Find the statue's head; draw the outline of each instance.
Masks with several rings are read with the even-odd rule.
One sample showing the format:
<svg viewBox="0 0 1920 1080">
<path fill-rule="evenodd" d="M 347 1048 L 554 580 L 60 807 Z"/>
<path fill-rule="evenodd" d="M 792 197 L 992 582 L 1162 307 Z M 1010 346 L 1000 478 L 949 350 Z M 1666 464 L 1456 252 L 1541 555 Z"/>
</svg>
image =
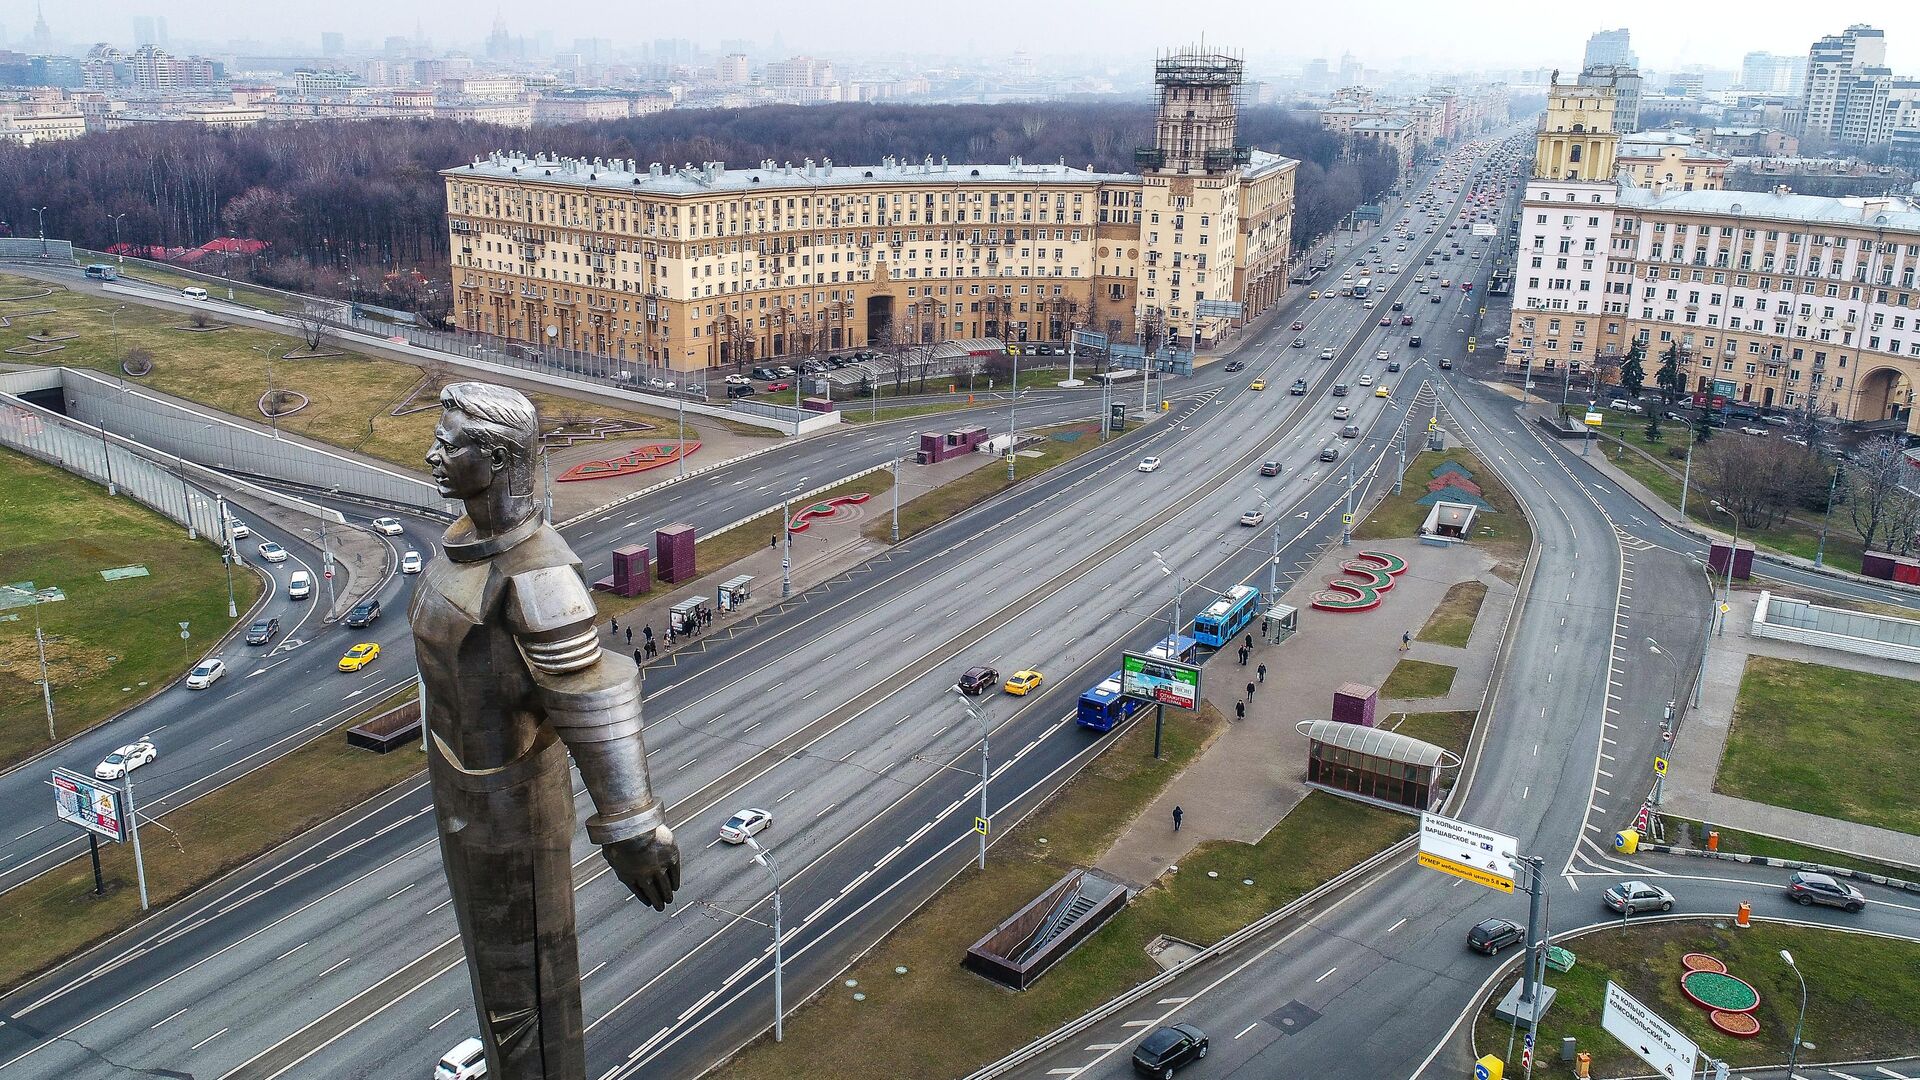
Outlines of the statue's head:
<svg viewBox="0 0 1920 1080">
<path fill-rule="evenodd" d="M 426 462 L 442 496 L 470 502 L 491 492 L 498 497 L 497 485 L 504 479 L 508 497 L 529 498 L 533 495 L 534 456 L 539 438 L 537 411 L 522 393 L 502 386 L 476 382 L 460 382 L 448 385 L 439 394 L 443 411 Z"/>
</svg>

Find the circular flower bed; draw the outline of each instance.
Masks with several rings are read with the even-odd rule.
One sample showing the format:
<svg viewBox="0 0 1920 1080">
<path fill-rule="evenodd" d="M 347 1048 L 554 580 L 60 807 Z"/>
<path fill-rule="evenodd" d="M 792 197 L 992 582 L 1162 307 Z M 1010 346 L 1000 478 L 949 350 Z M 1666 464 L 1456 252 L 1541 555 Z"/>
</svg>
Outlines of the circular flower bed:
<svg viewBox="0 0 1920 1080">
<path fill-rule="evenodd" d="M 1707 970 L 1693 970 L 1681 975 L 1680 984 L 1683 991 L 1696 1005 L 1709 1010 L 1718 1010 L 1735 1013 L 1751 1013 L 1760 1005 L 1760 996 L 1757 990 L 1743 980 L 1722 972 Z"/>
<path fill-rule="evenodd" d="M 1683 956 L 1681 961 L 1686 971 L 1710 971 L 1724 973 L 1728 970 L 1724 963 L 1717 958 L 1708 954 L 1693 952 Z"/>
<path fill-rule="evenodd" d="M 1721 1010 L 1716 1009 L 1709 1012 L 1709 1020 L 1716 1028 L 1729 1035 L 1740 1038 L 1751 1038 L 1758 1035 L 1760 1028 L 1759 1021 L 1750 1013 Z"/>
</svg>

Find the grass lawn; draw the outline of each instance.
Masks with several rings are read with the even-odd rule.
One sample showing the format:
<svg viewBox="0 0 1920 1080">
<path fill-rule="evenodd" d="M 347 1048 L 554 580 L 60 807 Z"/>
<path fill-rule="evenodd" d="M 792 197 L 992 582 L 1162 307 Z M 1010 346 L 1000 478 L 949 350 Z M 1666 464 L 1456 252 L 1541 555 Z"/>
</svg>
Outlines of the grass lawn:
<svg viewBox="0 0 1920 1080">
<path fill-rule="evenodd" d="M 1179 873 L 1154 885 L 1026 991 L 1015 995 L 963 970 L 958 962 L 968 945 L 1071 868 L 1090 864 L 1221 724 L 1211 709 L 1196 716 L 1169 717 L 1166 763 L 1155 765 L 1150 756 L 1151 724 L 1137 724 L 1035 816 L 990 851 L 987 871 L 965 873 L 847 972 L 868 999 L 855 1004 L 849 990 L 836 983 L 789 1016 L 784 1044 L 763 1036 L 715 1074 L 728 1080 L 780 1080 L 804 1072 L 848 1078 L 958 1075 L 1000 1055 L 1158 972 L 1143 948 L 1162 932 L 1207 945 L 1411 832 L 1412 818 L 1315 792 L 1258 844 L 1208 843 L 1183 860 Z"/>
<path fill-rule="evenodd" d="M 1475 520 L 1473 542 L 1499 560 L 1493 571 L 1506 581 L 1516 582 L 1532 542 L 1531 531 L 1513 496 L 1487 467 L 1463 447 L 1436 452 L 1424 450 L 1408 464 L 1401 495 L 1388 495 L 1353 532 L 1356 540 L 1392 539 L 1416 536 L 1431 507 L 1418 504 L 1417 500 L 1426 496 L 1433 470 L 1451 460 L 1469 471 L 1495 513 L 1481 513 Z"/>
<path fill-rule="evenodd" d="M 1487 592 L 1485 584 L 1478 581 L 1464 581 L 1452 585 L 1425 625 L 1416 636 L 1418 640 L 1456 647 L 1465 647 Z"/>
<path fill-rule="evenodd" d="M 764 548 L 762 539 L 779 537 L 778 503 L 762 511 L 747 523 L 710 538 L 698 538 L 696 542 L 696 565 L 703 575 L 714 573 Z M 796 514 L 811 504 L 865 491 L 874 497 L 863 506 L 869 515 L 879 514 L 881 534 L 885 538 L 890 518 L 890 504 L 883 498 L 892 490 L 893 478 L 891 471 L 881 470 L 839 485 L 804 502 L 794 502 L 790 509 Z M 594 594 L 602 616 L 621 615 L 655 598 L 653 594 L 644 593 L 628 599 L 604 592 Z M 902 514 L 904 532 L 905 510 L 903 506 Z"/>
<path fill-rule="evenodd" d="M 423 756 L 412 746 L 382 756 L 346 746 L 344 728 L 389 705 L 383 703 L 281 758 L 163 817 L 165 829 L 149 827 L 142 837 L 151 903 L 157 908 L 184 897 L 194 889 L 422 770 Z M 9 892 L 0 910 L 0 987 L 12 988 L 77 951 L 126 927 L 142 916 L 130 844 L 101 844 L 106 895 L 95 896 L 90 861 L 84 854 Z M 274 806 L 274 814 L 260 814 L 262 805 Z"/>
<path fill-rule="evenodd" d="M 279 421 L 280 428 L 336 446 L 365 453 L 420 473 L 438 413 L 433 407 L 395 417 L 391 412 L 423 378 L 420 367 L 356 354 L 307 360 L 282 360 L 278 357 L 305 346 L 296 336 L 237 326 L 208 333 L 176 329 L 189 324 L 182 313 L 57 289 L 47 298 L 0 306 L 0 315 L 12 315 L 6 308 L 57 307 L 57 314 L 12 318 L 12 327 L 0 328 L 0 350 L 28 344 L 27 335 L 44 329 L 81 335 L 65 342 L 64 350 L 35 357 L 0 354 L 5 361 L 88 368 L 120 377 L 120 359 L 129 348 L 146 348 L 155 358 L 151 375 L 128 380 L 256 422 L 263 420 L 257 403 L 267 386 L 267 356 L 273 355 L 273 386 L 307 395 L 309 406 Z M 634 419 L 653 424 L 657 432 L 676 432 L 676 418 L 617 409 L 555 395 L 530 394 L 547 419 L 566 413 Z M 14 295 L 46 286 L 28 279 L 0 274 L 0 295 Z M 696 439 L 698 430 L 690 423 L 686 435 Z M 112 309 L 119 308 L 116 333 Z"/>
<path fill-rule="evenodd" d="M 1915 698 L 1920 689 L 1913 681 L 1767 657 L 1748 658 L 1715 790 L 1730 795 L 1908 833 L 1920 833 L 1920 806 L 1911 795 L 1920 783 L 1920 724 L 1915 723 Z"/>
<path fill-rule="evenodd" d="M 1920 868 L 1894 866 L 1789 841 L 1729 829 L 1719 825 L 1668 817 L 1669 834 L 1675 842 L 1698 849 L 1705 849 L 1709 829 L 1720 833 L 1719 851 L 1807 862 L 1911 880 L 1920 879 Z M 1685 827 L 1685 835 L 1673 832 L 1676 827 Z"/>
<path fill-rule="evenodd" d="M 205 647 L 228 630 L 226 572 L 214 544 L 186 539 L 185 529 L 125 497 L 110 498 L 99 486 L 10 451 L 0 453 L 0 585 L 30 581 L 40 588 L 58 586 L 68 599 L 0 612 L 10 620 L 0 623 L 0 765 L 11 764 L 48 746 L 34 630 L 36 611 L 44 634 L 54 702 L 56 735 L 63 738 L 108 719 L 185 671 Z M 244 614 L 260 590 L 258 578 L 248 570 L 233 575 L 237 607 Z M 149 576 L 106 582 L 99 571 L 136 564 L 147 566 Z M 178 639 L 179 622 L 190 622 L 192 651 Z"/>
<path fill-rule="evenodd" d="M 1920 1041 L 1920 1011 L 1912 1006 L 1920 992 L 1920 945 L 1856 934 L 1772 925 L 1756 919 L 1749 929 L 1717 929 L 1703 922 L 1641 924 L 1624 932 L 1612 927 L 1560 943 L 1578 956 L 1573 971 L 1548 975 L 1558 995 L 1540 1027 L 1540 1044 L 1554 1061 L 1561 1038 L 1572 1035 L 1580 1050 L 1592 1053 L 1594 1077 L 1647 1073 L 1646 1065 L 1600 1026 L 1606 983 L 1612 980 L 1699 1044 L 1701 1052 L 1739 1067 L 1785 1062 L 1799 1010 L 1801 984 L 1777 953 L 1791 951 L 1809 987 L 1804 1039 L 1818 1048 L 1801 1056 L 1826 1061 L 1875 1058 L 1911 1054 Z M 1726 962 L 1729 973 L 1751 984 L 1760 993 L 1760 1033 L 1750 1040 L 1725 1036 L 1707 1022 L 1707 1013 L 1685 997 L 1678 986 L 1681 956 L 1698 950 Z M 1505 1054 L 1510 1025 L 1495 1020 L 1489 1006 L 1475 1029 L 1478 1053 Z M 1516 1041 L 1508 1075 L 1518 1068 L 1520 1043 Z"/>
<path fill-rule="evenodd" d="M 1015 481 L 1009 482 L 1003 462 L 974 470 L 946 485 L 916 497 L 901 507 L 900 532 L 902 541 L 949 519 L 996 494 L 1103 445 L 1096 421 L 1038 429 L 1032 434 L 1044 436 L 1044 440 L 1023 445 L 1021 451 L 1038 451 L 1039 457 L 1015 456 Z M 890 537 L 891 519 L 876 522 L 866 529 L 867 536 L 880 540 Z M 1147 429 L 1145 424 L 1130 428 L 1128 434 Z M 1112 436 L 1109 441 L 1127 438 L 1127 434 Z"/>
<path fill-rule="evenodd" d="M 1378 692 L 1382 699 L 1417 699 L 1443 696 L 1449 692 L 1457 671 L 1455 667 L 1408 658 L 1400 659 Z"/>
<path fill-rule="evenodd" d="M 1448 750 L 1457 755 L 1464 755 L 1477 712 L 1472 710 L 1393 714 L 1381 726 Z"/>
</svg>

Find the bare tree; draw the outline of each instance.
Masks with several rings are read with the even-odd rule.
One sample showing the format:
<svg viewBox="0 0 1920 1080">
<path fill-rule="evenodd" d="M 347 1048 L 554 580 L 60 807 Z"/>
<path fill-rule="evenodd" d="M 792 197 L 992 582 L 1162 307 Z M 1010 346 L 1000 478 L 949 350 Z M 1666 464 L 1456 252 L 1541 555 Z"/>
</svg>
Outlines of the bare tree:
<svg viewBox="0 0 1920 1080">
<path fill-rule="evenodd" d="M 1696 470 L 1704 487 L 1719 503 L 1737 515 L 1743 528 L 1765 527 L 1777 524 L 1796 506 L 1820 493 L 1827 473 L 1814 452 L 1782 441 L 1726 440 L 1696 452 Z"/>
<path fill-rule="evenodd" d="M 1911 547 L 1913 540 L 1911 527 L 1904 536 L 1899 535 L 1902 521 L 1910 512 L 1907 504 L 1914 501 L 1914 494 L 1901 486 L 1903 480 L 1912 480 L 1914 472 L 1898 441 L 1892 437 L 1879 437 L 1856 450 L 1847 469 L 1847 502 L 1854 529 L 1867 549 L 1878 549 L 1878 545 Z"/>
<path fill-rule="evenodd" d="M 308 353 L 318 353 L 331 332 L 331 325 L 329 321 L 330 309 L 319 304 L 305 304 L 282 313 L 293 324 L 298 331 Z"/>
</svg>

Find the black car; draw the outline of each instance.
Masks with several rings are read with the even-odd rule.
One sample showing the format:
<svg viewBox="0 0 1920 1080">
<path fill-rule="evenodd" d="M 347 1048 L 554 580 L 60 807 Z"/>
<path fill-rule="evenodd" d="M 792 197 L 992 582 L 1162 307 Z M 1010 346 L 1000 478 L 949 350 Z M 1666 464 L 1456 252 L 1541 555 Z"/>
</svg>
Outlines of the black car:
<svg viewBox="0 0 1920 1080">
<path fill-rule="evenodd" d="M 1142 1074 L 1172 1080 L 1176 1069 L 1205 1057 L 1209 1048 L 1207 1036 L 1201 1030 L 1191 1025 L 1182 1023 L 1162 1027 L 1149 1034 L 1135 1049 L 1132 1060 L 1135 1071 Z"/>
<path fill-rule="evenodd" d="M 248 628 L 245 635 L 245 642 L 250 645 L 261 645 L 269 643 L 280 631 L 279 619 L 270 617 L 253 622 Z"/>
<path fill-rule="evenodd" d="M 1509 946 L 1523 943 L 1525 935 L 1524 928 L 1512 920 L 1501 918 L 1489 918 L 1472 927 L 1467 937 L 1468 947 L 1484 954 L 1495 955 L 1502 949 Z"/>
<path fill-rule="evenodd" d="M 1244 362 L 1238 360 L 1234 360 L 1226 363 L 1224 370 L 1228 372 L 1236 372 L 1244 370 L 1245 366 Z"/>
<path fill-rule="evenodd" d="M 979 695 L 999 682 L 998 672 L 993 668 L 983 665 L 971 667 L 964 672 L 958 683 L 959 688 L 968 695 Z"/>
<path fill-rule="evenodd" d="M 1453 361 L 1449 358 L 1443 358 L 1439 364 L 1440 369 L 1445 370 L 1453 370 Z"/>
<path fill-rule="evenodd" d="M 1415 349 L 1421 348 L 1422 338 L 1420 335 L 1410 335 L 1409 340 L 1409 347 Z"/>
<path fill-rule="evenodd" d="M 354 628 L 362 628 L 370 625 L 378 619 L 381 613 L 381 605 L 377 599 L 368 599 L 355 606 L 348 614 L 345 621 L 347 626 Z"/>
</svg>

